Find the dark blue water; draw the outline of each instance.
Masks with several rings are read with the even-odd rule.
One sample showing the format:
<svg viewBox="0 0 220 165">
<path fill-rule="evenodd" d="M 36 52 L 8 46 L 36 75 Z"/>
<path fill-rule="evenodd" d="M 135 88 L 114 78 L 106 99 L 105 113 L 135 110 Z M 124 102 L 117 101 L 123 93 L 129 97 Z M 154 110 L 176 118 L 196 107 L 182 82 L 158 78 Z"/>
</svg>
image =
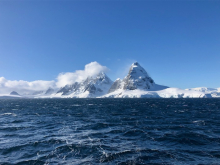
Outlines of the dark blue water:
<svg viewBox="0 0 220 165">
<path fill-rule="evenodd" d="M 0 164 L 33 164 L 37 165 L 50 164 L 175 164 L 179 165 L 184 164 L 220 164 L 220 99 L 19 99 L 14 99 L 10 100 L 0 100 Z"/>
</svg>

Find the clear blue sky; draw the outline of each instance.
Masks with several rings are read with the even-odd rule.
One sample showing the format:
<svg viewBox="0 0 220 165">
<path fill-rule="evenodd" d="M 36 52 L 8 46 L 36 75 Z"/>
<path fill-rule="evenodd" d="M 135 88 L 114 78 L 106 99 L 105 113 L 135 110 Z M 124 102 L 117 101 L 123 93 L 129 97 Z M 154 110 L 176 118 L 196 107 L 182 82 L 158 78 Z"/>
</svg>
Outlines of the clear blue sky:
<svg viewBox="0 0 220 165">
<path fill-rule="evenodd" d="M 111 69 L 108 73 L 109 77 L 114 80 L 118 77 L 125 77 L 125 70 L 132 62 L 137 61 L 146 69 L 155 81 L 157 83 L 174 87 L 186 88 L 203 86 L 212 87 L 220 87 L 220 1 L 134 1 L 97 1 L 48 1 L 39 0 L 33 1 L 0 0 L 0 75 L 10 80 L 25 80 L 29 81 L 38 80 L 52 80 L 56 79 L 57 75 L 62 72 L 70 72 L 81 69 L 88 63 L 95 61 Z"/>
</svg>

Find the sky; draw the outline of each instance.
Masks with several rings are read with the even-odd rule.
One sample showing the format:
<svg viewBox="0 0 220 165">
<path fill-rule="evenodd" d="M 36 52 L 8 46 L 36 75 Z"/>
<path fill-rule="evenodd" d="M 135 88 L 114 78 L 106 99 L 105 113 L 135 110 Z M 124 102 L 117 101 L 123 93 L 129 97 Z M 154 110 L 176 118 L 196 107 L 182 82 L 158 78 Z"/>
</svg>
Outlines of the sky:
<svg viewBox="0 0 220 165">
<path fill-rule="evenodd" d="M 97 67 L 94 71 L 98 68 L 107 71 L 107 75 L 114 81 L 117 78 L 123 78 L 128 72 L 129 66 L 136 61 L 140 63 L 154 80 L 158 84 L 181 88 L 206 87 L 220 88 L 220 1 L 167 1 L 136 1 L 114 0 L 110 1 L 104 0 L 66 0 L 62 1 L 54 0 L 0 0 L 0 82 L 0 86 L 6 82 L 28 84 L 33 87 L 33 82 L 37 82 L 46 81 L 50 84 L 58 83 L 62 75 L 74 73 L 81 73 L 87 76 L 86 67 L 92 65 Z"/>
</svg>

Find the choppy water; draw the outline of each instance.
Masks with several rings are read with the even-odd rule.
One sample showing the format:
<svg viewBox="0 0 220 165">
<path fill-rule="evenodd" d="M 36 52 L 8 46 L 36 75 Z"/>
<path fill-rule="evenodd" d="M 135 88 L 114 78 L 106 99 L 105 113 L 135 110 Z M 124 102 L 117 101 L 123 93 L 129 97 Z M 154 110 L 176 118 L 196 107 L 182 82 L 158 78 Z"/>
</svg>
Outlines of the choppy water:
<svg viewBox="0 0 220 165">
<path fill-rule="evenodd" d="M 0 165 L 13 164 L 34 164 L 38 165 L 49 164 L 178 164 L 220 164 L 220 99 L 20 99 L 0 100 Z"/>
</svg>

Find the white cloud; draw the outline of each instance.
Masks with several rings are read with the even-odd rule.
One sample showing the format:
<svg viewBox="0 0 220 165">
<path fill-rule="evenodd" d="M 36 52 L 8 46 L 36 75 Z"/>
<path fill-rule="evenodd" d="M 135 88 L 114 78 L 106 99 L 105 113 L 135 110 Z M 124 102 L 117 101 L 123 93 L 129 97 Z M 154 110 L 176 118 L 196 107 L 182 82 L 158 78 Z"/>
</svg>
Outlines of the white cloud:
<svg viewBox="0 0 220 165">
<path fill-rule="evenodd" d="M 96 76 L 98 73 L 107 71 L 109 69 L 105 66 L 103 66 L 98 63 L 98 62 L 95 61 L 88 64 L 86 64 L 84 70 L 77 70 L 74 72 L 72 72 L 60 73 L 57 78 L 57 84 L 56 82 L 57 87 L 62 87 L 68 84 L 73 84 L 75 82 L 79 82 L 85 79 L 89 76 Z"/>
<path fill-rule="evenodd" d="M 47 81 L 39 80 L 28 82 L 29 81 L 19 80 L 13 80 L 15 81 L 5 79 L 4 77 L 0 77 L 0 90 L 1 94 L 7 94 L 13 91 L 15 91 L 19 93 L 27 93 L 37 91 L 47 90 L 50 87 L 55 87 L 55 81 Z"/>
<path fill-rule="evenodd" d="M 57 81 L 51 80 L 53 81 L 46 81 L 42 80 L 30 81 L 32 82 L 21 80 L 8 80 L 4 77 L 0 77 L 0 94 L 8 94 L 13 91 L 15 91 L 22 95 L 25 94 L 30 94 L 37 91 L 46 91 L 49 87 L 54 88 L 59 88 L 64 86 L 68 84 L 71 84 L 75 82 L 79 82 L 85 79 L 89 76 L 94 76 L 103 71 L 104 72 L 108 70 L 108 68 L 99 64 L 99 63 L 95 61 L 90 63 L 86 65 L 85 66 L 84 70 L 77 70 L 74 72 L 60 73 L 57 78 Z"/>
</svg>

